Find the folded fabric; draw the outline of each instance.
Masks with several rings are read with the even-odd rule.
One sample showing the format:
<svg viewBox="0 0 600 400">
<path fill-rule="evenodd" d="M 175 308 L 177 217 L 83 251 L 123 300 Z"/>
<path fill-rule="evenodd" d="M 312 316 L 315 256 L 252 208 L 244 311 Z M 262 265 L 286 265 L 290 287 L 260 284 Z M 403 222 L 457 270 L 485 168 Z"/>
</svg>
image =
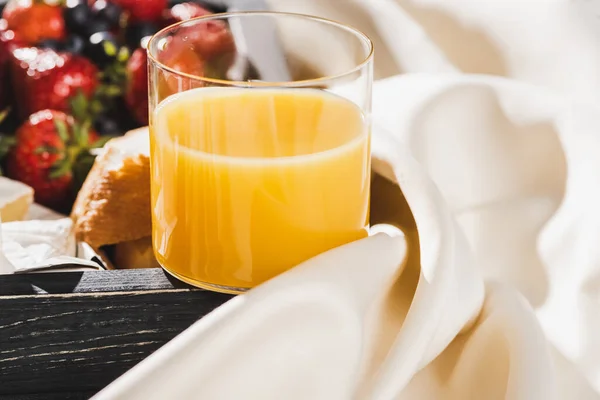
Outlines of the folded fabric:
<svg viewBox="0 0 600 400">
<path fill-rule="evenodd" d="M 586 119 L 598 110 L 571 105 L 525 85 L 481 77 L 405 76 L 377 82 L 374 99 L 373 169 L 388 179 L 373 185 L 373 208 L 381 222 L 395 223 L 406 232 L 406 239 L 375 236 L 326 253 L 248 293 L 207 317 L 100 394 L 101 399 L 165 398 L 169 394 L 179 398 L 233 399 L 242 397 L 261 399 L 338 399 L 483 398 L 540 399 L 567 398 L 574 392 L 581 398 L 597 398 L 592 385 L 599 363 L 588 337 L 595 337 L 593 309 L 577 307 L 582 282 L 593 275 L 593 266 L 585 261 L 591 250 L 569 246 L 563 225 L 585 230 L 588 225 L 600 226 L 600 221 L 579 221 L 579 208 L 567 204 L 567 169 L 579 179 L 597 177 L 600 167 L 578 172 L 577 164 L 590 165 L 594 159 L 590 146 L 600 150 L 600 141 L 589 134 L 600 127 L 600 121 Z M 591 140 L 577 152 L 571 145 L 587 139 Z M 570 349 L 587 345 L 585 352 L 571 353 Z M 542 229 L 540 253 L 535 245 Z M 582 261 L 575 267 L 564 259 Z M 397 203 L 385 205 L 397 195 Z M 570 302 L 572 313 L 563 310 Z"/>
<path fill-rule="evenodd" d="M 542 4 L 535 0 L 512 2 L 488 0 L 393 0 L 301 1 L 271 0 L 273 9 L 319 15 L 354 25 L 372 37 L 376 47 L 376 75 L 382 79 L 375 84 L 373 108 L 373 158 L 372 221 L 399 225 L 405 237 L 378 235 L 327 252 L 214 311 L 99 394 L 98 399 L 160 399 L 165 398 L 248 399 L 600 399 L 599 245 L 600 193 L 595 187 L 600 180 L 600 79 L 600 25 L 594 23 L 593 2 L 561 0 Z"/>
<path fill-rule="evenodd" d="M 375 78 L 384 78 L 403 73 L 456 73 L 481 74 L 506 77 L 548 88 L 567 98 L 575 98 L 583 102 L 600 103 L 600 25 L 598 21 L 600 2 L 585 0 L 556 0 L 552 1 L 526 0 L 511 1 L 501 0 L 308 0 L 300 1 L 268 0 L 271 10 L 304 13 L 328 18 L 354 26 L 372 38 L 375 46 Z M 319 61 L 318 49 L 312 49 L 314 63 Z"/>
<path fill-rule="evenodd" d="M 580 234 L 598 229 L 600 222 L 593 204 L 597 195 L 591 184 L 600 178 L 597 153 L 600 149 L 600 139 L 595 133 L 600 127 L 599 110 L 593 106 L 565 101 L 538 88 L 498 78 L 461 76 L 406 75 L 377 83 L 374 99 L 374 119 L 378 126 L 393 132 L 396 148 L 390 144 L 387 135 L 375 134 L 373 140 L 376 169 L 398 183 L 413 212 L 419 232 L 423 268 L 423 256 L 430 240 L 421 226 L 429 226 L 428 220 L 418 221 L 423 202 L 414 202 L 403 181 L 404 170 L 397 168 L 393 158 L 399 148 L 408 150 L 440 190 L 452 216 L 466 236 L 478 271 L 486 280 L 500 282 L 515 289 L 528 301 L 541 325 L 547 350 L 529 345 L 526 352 L 511 333 L 516 329 L 529 336 L 536 337 L 532 311 L 521 311 L 522 316 L 530 314 L 530 323 L 509 324 L 510 320 L 519 321 L 516 314 L 507 319 L 499 337 L 508 344 L 509 357 L 493 357 L 494 351 L 503 347 L 492 342 L 487 350 L 487 369 L 470 362 L 464 347 L 455 358 L 456 364 L 447 364 L 442 371 L 457 373 L 461 364 L 482 374 L 478 379 L 455 385 L 456 397 L 447 392 L 422 398 L 570 398 L 586 399 L 599 398 L 597 374 L 600 363 L 598 344 L 591 340 L 600 334 L 589 294 L 600 267 L 600 259 L 594 256 L 595 244 L 582 238 Z M 516 391 L 493 391 L 482 397 L 466 396 L 480 384 L 490 389 L 489 379 L 501 377 L 504 361 L 515 374 L 507 381 L 519 382 L 526 378 L 524 372 L 535 370 L 537 379 L 527 378 L 538 392 Z M 424 376 L 452 351 L 453 344 L 419 376 Z M 430 379 L 420 390 L 435 388 L 440 382 L 439 377 L 432 383 Z M 504 289 L 505 306 L 495 300 L 496 307 L 507 307 L 511 300 Z M 533 359 L 542 363 L 533 369 L 524 366 Z M 394 101 L 395 112 L 385 112 L 385 105 Z M 486 306 L 494 294 L 489 290 L 486 296 Z M 472 338 L 479 327 L 467 334 Z M 420 381 L 418 374 L 410 385 Z M 452 386 L 450 378 L 443 387 Z M 480 321 L 487 312 L 484 306 Z"/>
<path fill-rule="evenodd" d="M 73 225 L 72 220 L 46 210 L 40 207 L 31 210 L 31 215 L 49 218 L 44 220 L 33 220 L 4 223 L 0 225 L 0 231 L 2 238 L 0 242 L 0 273 L 17 273 L 59 270 L 106 269 L 104 263 L 88 244 L 76 242 L 73 233 Z"/>
</svg>

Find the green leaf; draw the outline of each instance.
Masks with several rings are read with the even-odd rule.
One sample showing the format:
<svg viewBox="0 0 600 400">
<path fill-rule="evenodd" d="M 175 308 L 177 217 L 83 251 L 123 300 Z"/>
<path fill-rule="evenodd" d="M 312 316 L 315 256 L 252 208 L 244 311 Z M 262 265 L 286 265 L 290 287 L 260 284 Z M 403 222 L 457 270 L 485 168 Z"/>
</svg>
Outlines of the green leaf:
<svg viewBox="0 0 600 400">
<path fill-rule="evenodd" d="M 98 99 L 94 99 L 90 104 L 90 113 L 95 116 L 96 115 L 100 113 L 104 110 L 104 106 L 103 102 Z"/>
<path fill-rule="evenodd" d="M 126 72 L 126 67 L 123 65 L 116 65 L 115 67 L 115 71 L 118 76 L 124 75 Z"/>
<path fill-rule="evenodd" d="M 99 97 L 105 96 L 106 86 L 107 85 L 101 85 L 97 87 L 96 91 L 96 95 Z"/>
<path fill-rule="evenodd" d="M 118 79 L 118 72 L 116 68 L 115 67 L 111 67 L 106 71 L 109 79 L 109 82 L 113 82 Z"/>
<path fill-rule="evenodd" d="M 116 85 L 108 85 L 106 88 L 106 95 L 110 97 L 116 97 L 122 94 L 122 89 L 120 86 Z"/>
<path fill-rule="evenodd" d="M 114 136 L 106 135 L 99 137 L 93 144 L 92 142 L 91 148 L 99 148 L 104 147 L 105 144 L 109 141 L 114 138 Z"/>
<path fill-rule="evenodd" d="M 70 102 L 70 107 L 72 116 L 74 117 L 76 121 L 80 121 L 85 120 L 88 116 L 88 101 L 85 95 L 82 90 L 78 90 L 75 96 L 71 97 Z"/>
<path fill-rule="evenodd" d="M 16 143 L 16 139 L 12 136 L 0 135 L 0 158 L 3 158 L 4 154 L 5 156 L 15 144 Z"/>
<path fill-rule="evenodd" d="M 121 63 L 125 63 L 129 58 L 130 55 L 129 50 L 127 47 L 121 47 L 119 50 L 119 52 L 117 57 L 117 61 Z"/>
<path fill-rule="evenodd" d="M 81 188 L 94 163 L 96 157 L 88 152 L 84 151 L 79 154 L 74 164 L 73 173 L 73 178 L 74 188 L 77 192 Z"/>
<path fill-rule="evenodd" d="M 8 115 L 10 113 L 11 109 L 12 108 L 8 107 L 7 108 L 0 112 L 0 123 L 2 123 Z"/>
<path fill-rule="evenodd" d="M 56 119 L 55 118 L 54 123 L 55 127 L 57 131 L 59 137 L 63 143 L 67 143 L 69 139 L 69 135 L 67 125 L 64 120 Z"/>
<path fill-rule="evenodd" d="M 88 119 L 81 124 L 77 141 L 80 146 L 85 147 L 88 145 L 89 139 L 89 130 L 91 126 L 91 123 Z"/>
<path fill-rule="evenodd" d="M 36 154 L 48 153 L 51 154 L 59 154 L 60 152 L 59 150 L 54 147 L 46 146 L 42 146 L 37 148 L 36 148 L 34 152 Z"/>
<path fill-rule="evenodd" d="M 107 55 L 111 57 L 115 57 L 117 54 L 117 48 L 114 43 L 113 43 L 109 41 L 104 41 L 103 44 L 104 50 Z"/>
<path fill-rule="evenodd" d="M 3 161 L 2 160 L 14 145 L 16 142 L 15 138 L 11 136 L 8 136 L 0 134 L 0 161 Z M 0 176 L 3 176 L 2 169 L 0 166 Z"/>
<path fill-rule="evenodd" d="M 49 178 L 54 179 L 56 179 L 64 176 L 71 172 L 71 168 L 70 163 L 65 159 L 63 159 L 58 161 L 53 165 L 49 174 Z"/>
</svg>

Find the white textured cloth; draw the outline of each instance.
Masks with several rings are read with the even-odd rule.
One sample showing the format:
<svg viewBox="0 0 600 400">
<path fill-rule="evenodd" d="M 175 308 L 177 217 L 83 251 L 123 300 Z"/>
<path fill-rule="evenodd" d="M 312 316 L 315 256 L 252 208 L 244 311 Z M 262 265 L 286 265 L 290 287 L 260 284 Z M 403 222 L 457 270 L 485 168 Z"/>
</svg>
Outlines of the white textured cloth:
<svg viewBox="0 0 600 400">
<path fill-rule="evenodd" d="M 376 46 L 376 83 L 374 93 L 373 169 L 387 179 L 375 178 L 373 190 L 373 218 L 400 226 L 406 236 L 376 235 L 325 253 L 219 308 L 100 393 L 97 399 L 374 399 L 512 399 L 535 400 L 600 398 L 600 67 L 600 23 L 594 10 L 600 3 L 590 1 L 492 0 L 271 0 L 276 9 L 324 16 L 354 25 L 372 37 Z"/>
<path fill-rule="evenodd" d="M 0 225 L 0 274 L 24 273 L 31 272 L 97 270 L 105 269 L 104 262 L 88 244 L 76 242 L 73 230 L 73 223 L 71 219 L 34 203 L 31 208 L 26 221 L 7 222 Z"/>
</svg>

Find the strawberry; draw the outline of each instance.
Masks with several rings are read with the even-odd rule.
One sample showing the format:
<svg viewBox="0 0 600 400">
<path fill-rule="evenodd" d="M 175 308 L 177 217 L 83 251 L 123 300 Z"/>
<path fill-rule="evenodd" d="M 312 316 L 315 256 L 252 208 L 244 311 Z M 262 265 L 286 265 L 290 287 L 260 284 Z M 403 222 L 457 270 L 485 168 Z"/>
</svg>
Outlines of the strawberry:
<svg viewBox="0 0 600 400">
<path fill-rule="evenodd" d="M 159 55 L 159 59 L 162 63 L 179 72 L 200 76 L 203 74 L 205 61 L 203 57 L 195 51 L 194 45 L 186 42 L 178 37 L 171 37 L 164 48 Z"/>
<path fill-rule="evenodd" d="M 23 182 L 29 185 L 35 190 L 35 201 L 59 211 L 66 211 L 78 188 L 75 181 L 79 167 L 83 165 L 91 167 L 91 157 L 89 150 L 99 144 L 97 134 L 88 129 L 88 124 L 79 125 L 73 122 L 73 118 L 60 111 L 50 110 L 43 110 L 32 114 L 29 118 L 17 131 L 15 135 L 15 143 L 8 153 L 6 160 L 6 172 L 9 177 Z"/>
<path fill-rule="evenodd" d="M 199 21 L 189 26 L 182 26 L 174 37 L 174 46 L 183 46 L 192 48 L 199 56 L 206 60 L 209 60 L 221 54 L 230 53 L 235 50 L 235 46 L 233 37 L 226 24 L 220 20 L 210 20 L 206 21 Z"/>
<path fill-rule="evenodd" d="M 126 64 L 127 78 L 127 86 L 125 94 L 125 100 L 129 108 L 138 122 L 145 125 L 148 125 L 148 81 L 147 58 L 147 53 L 146 49 L 138 48 L 133 53 Z"/>
<path fill-rule="evenodd" d="M 2 168 L 3 161 L 5 157 L 8 153 L 14 144 L 14 137 L 10 135 L 6 135 L 0 132 L 0 177 L 3 173 Z M 8 108 L 0 112 L 0 125 L 4 122 L 10 110 Z"/>
<path fill-rule="evenodd" d="M 212 13 L 208 10 L 195 3 L 189 2 L 177 4 L 171 8 L 163 11 L 163 15 L 162 15 L 164 27 L 183 21 L 211 14 Z"/>
<path fill-rule="evenodd" d="M 4 19 L 0 19 L 0 48 L 2 51 L 2 55 L 7 58 L 10 53 L 15 49 L 21 47 L 27 47 L 27 44 L 20 33 L 14 31 L 8 28 L 8 22 Z"/>
<path fill-rule="evenodd" d="M 63 40 L 66 35 L 66 30 L 61 7 L 49 5 L 39 0 L 10 0 L 4 9 L 2 16 L 7 21 L 8 29 L 14 30 L 27 44 L 34 45 L 45 39 Z"/>
<path fill-rule="evenodd" d="M 65 112 L 69 110 L 69 100 L 76 92 L 80 91 L 88 98 L 94 93 L 98 85 L 98 70 L 90 61 L 81 56 L 55 52 L 51 50 L 32 48 L 21 48 L 13 51 L 12 75 L 17 97 L 17 108 L 22 119 L 32 113 L 46 108 Z"/>
<path fill-rule="evenodd" d="M 13 51 L 24 44 L 12 30 L 8 30 L 6 21 L 0 18 L 0 109 L 4 108 L 9 104 L 9 100 L 12 96 L 12 86 L 9 79 L 10 60 Z"/>
<path fill-rule="evenodd" d="M 181 27 L 176 35 L 169 38 L 157 57 L 160 62 L 176 71 L 195 76 L 220 79 L 226 79 L 226 73 L 233 62 L 235 54 L 235 47 L 232 36 L 223 21 L 202 21 L 188 27 Z M 164 70 L 158 70 L 158 82 L 159 98 L 163 99 L 167 96 L 180 91 L 203 86 L 203 81 L 186 78 Z"/>
<path fill-rule="evenodd" d="M 191 47 L 177 44 L 173 46 L 167 45 L 164 53 L 159 56 L 160 61 L 176 71 L 200 77 L 204 76 L 205 68 L 205 62 Z M 157 70 L 158 88 L 158 94 L 160 99 L 164 99 L 168 96 L 181 91 L 202 86 L 202 81 L 198 80 L 194 80 L 163 70 Z"/>
<path fill-rule="evenodd" d="M 223 55 L 231 55 L 235 50 L 235 46 L 232 35 L 223 21 L 200 21 L 190 26 L 183 26 L 179 28 L 176 35 L 168 38 L 166 45 L 164 45 L 159 55 L 159 61 L 172 68 L 184 73 L 199 75 L 203 72 L 203 67 L 206 62 L 212 61 L 216 58 Z"/>
<path fill-rule="evenodd" d="M 112 2 L 118 5 L 129 13 L 132 20 L 137 21 L 158 21 L 162 15 L 163 11 L 167 6 L 168 0 L 112 0 Z"/>
</svg>

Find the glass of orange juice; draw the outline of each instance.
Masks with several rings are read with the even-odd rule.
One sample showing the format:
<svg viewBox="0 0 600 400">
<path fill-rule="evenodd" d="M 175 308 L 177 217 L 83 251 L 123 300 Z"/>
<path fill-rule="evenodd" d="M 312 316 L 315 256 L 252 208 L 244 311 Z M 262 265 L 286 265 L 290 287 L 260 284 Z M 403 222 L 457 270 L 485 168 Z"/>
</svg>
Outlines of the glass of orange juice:
<svg viewBox="0 0 600 400">
<path fill-rule="evenodd" d="M 159 262 L 167 272 L 192 285 L 220 292 L 239 293 L 252 288 L 318 254 L 368 235 L 370 179 L 370 120 L 373 48 L 369 39 L 359 31 L 332 21 L 305 15 L 269 12 L 243 12 L 211 15 L 173 25 L 156 34 L 148 44 L 149 66 L 153 248 Z"/>
</svg>

